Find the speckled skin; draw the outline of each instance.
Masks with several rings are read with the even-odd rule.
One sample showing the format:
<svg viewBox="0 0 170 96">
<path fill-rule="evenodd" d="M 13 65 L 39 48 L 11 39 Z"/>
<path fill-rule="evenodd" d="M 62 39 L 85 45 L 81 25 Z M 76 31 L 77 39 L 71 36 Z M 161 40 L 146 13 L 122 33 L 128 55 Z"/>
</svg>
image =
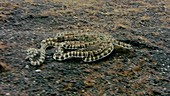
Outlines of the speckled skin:
<svg viewBox="0 0 170 96">
<path fill-rule="evenodd" d="M 56 50 L 53 56 L 54 59 L 58 61 L 61 61 L 72 58 L 80 58 L 85 62 L 93 62 L 103 58 L 109 55 L 114 49 L 114 47 L 119 47 L 127 49 L 132 49 L 132 47 L 128 44 L 118 41 L 112 38 L 111 37 L 110 35 L 102 33 L 96 32 L 65 32 L 67 33 L 62 33 L 55 35 L 57 36 L 53 38 L 49 38 L 41 41 L 41 47 L 40 49 L 30 48 L 27 51 L 27 56 L 26 58 L 30 60 L 32 65 L 40 65 L 44 62 L 45 58 L 46 48 L 51 46 L 56 48 Z"/>
</svg>

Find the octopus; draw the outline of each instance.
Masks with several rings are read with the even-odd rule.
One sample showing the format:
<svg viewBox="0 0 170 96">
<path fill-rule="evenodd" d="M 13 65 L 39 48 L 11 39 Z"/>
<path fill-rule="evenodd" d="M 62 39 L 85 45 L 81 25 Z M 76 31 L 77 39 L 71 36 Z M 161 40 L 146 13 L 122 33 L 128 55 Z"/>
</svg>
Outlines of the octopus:
<svg viewBox="0 0 170 96">
<path fill-rule="evenodd" d="M 132 49 L 131 45 L 119 41 L 115 39 L 110 35 L 103 32 L 83 32 L 77 31 L 79 32 L 64 32 L 56 34 L 56 36 L 52 38 L 49 38 L 42 40 L 40 44 L 42 46 L 38 49 L 34 48 L 30 48 L 26 50 L 27 54 L 26 60 L 27 59 L 30 61 L 31 65 L 41 65 L 45 60 L 46 51 L 48 47 L 54 47 L 55 49 L 55 51 L 52 58 L 58 61 L 63 61 L 67 59 L 78 58 L 82 59 L 84 63 L 85 62 L 93 62 L 101 59 L 106 57 L 110 54 L 112 53 L 115 48 L 119 48 L 128 49 L 128 50 Z"/>
</svg>

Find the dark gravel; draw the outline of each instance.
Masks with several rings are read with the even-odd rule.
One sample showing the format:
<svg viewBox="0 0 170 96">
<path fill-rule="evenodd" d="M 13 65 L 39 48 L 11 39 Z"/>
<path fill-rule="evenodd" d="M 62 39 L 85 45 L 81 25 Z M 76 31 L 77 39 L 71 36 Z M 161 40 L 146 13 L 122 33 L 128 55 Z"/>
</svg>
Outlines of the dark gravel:
<svg viewBox="0 0 170 96">
<path fill-rule="evenodd" d="M 132 96 L 166 96 L 170 95 L 170 42 L 169 36 L 170 28 L 170 9 L 168 0 L 123 0 L 98 0 L 100 1 L 92 0 L 87 1 L 75 0 L 75 2 L 58 0 L 16 0 L 10 1 L 10 0 L 0 2 L 0 96 L 57 96 Z M 114 50 L 114 52 L 106 58 L 94 63 L 84 63 L 80 60 L 75 59 L 67 60 L 63 62 L 59 62 L 52 59 L 51 52 L 54 50 L 50 49 L 47 53 L 46 60 L 42 66 L 35 67 L 30 65 L 29 61 L 25 60 L 26 55 L 25 50 L 31 47 L 39 48 L 41 40 L 50 37 L 54 37 L 56 33 L 67 31 L 77 31 L 75 30 L 94 31 L 100 31 L 108 33 L 118 40 L 131 44 L 136 51 L 132 50 L 128 52 L 119 50 Z"/>
</svg>

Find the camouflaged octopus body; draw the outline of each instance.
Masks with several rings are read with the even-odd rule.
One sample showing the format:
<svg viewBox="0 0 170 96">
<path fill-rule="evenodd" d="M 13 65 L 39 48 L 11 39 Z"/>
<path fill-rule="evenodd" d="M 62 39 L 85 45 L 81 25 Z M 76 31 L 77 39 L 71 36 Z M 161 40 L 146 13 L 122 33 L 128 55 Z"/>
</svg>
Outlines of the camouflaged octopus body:
<svg viewBox="0 0 170 96">
<path fill-rule="evenodd" d="M 40 49 L 30 48 L 27 51 L 27 56 L 26 58 L 30 60 L 32 65 L 39 65 L 43 63 L 45 59 L 46 48 L 51 46 L 55 48 L 56 48 L 56 50 L 53 56 L 54 59 L 58 61 L 61 61 L 72 58 L 80 58 L 85 62 L 91 62 L 96 61 L 105 57 L 109 55 L 114 49 L 114 47 L 121 47 L 127 49 L 131 49 L 131 46 L 122 42 L 120 42 L 112 38 L 110 35 L 102 33 L 94 32 L 72 32 L 68 32 L 66 33 L 62 33 L 55 35 L 57 36 L 53 38 L 49 38 L 41 41 L 41 47 Z"/>
</svg>

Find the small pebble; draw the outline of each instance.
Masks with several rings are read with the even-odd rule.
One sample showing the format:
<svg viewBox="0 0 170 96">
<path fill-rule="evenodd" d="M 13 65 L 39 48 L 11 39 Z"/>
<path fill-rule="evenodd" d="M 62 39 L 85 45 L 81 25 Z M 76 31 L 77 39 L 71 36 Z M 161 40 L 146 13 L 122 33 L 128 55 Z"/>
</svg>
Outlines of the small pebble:
<svg viewBox="0 0 170 96">
<path fill-rule="evenodd" d="M 8 96 L 11 94 L 9 93 L 4 94 L 7 96 Z"/>
<path fill-rule="evenodd" d="M 42 70 L 39 69 L 35 70 L 35 72 L 42 72 L 40 71 Z"/>
<path fill-rule="evenodd" d="M 29 69 L 29 65 L 26 65 L 25 68 L 28 69 Z"/>
</svg>

